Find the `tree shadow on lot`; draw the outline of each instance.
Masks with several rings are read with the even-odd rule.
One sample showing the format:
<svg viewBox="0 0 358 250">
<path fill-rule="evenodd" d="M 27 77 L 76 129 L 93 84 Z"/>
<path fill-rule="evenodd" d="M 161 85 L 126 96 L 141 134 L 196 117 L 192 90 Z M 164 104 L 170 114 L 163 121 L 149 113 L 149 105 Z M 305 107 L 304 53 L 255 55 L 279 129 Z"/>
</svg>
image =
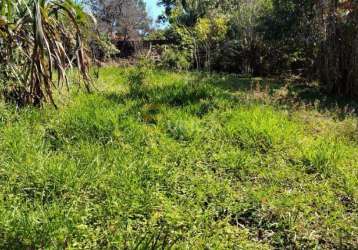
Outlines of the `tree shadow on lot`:
<svg viewBox="0 0 358 250">
<path fill-rule="evenodd" d="M 142 88 L 134 93 L 121 94 L 114 92 L 108 92 L 102 93 L 106 98 L 118 104 L 123 104 L 129 100 L 140 100 L 141 104 L 149 103 L 164 104 L 174 107 L 178 107 L 197 103 L 205 100 L 210 101 L 217 97 L 228 98 L 238 94 L 243 95 L 264 97 L 271 102 L 288 107 L 293 108 L 303 106 L 313 108 L 320 112 L 325 112 L 327 111 L 336 113 L 339 119 L 343 119 L 348 115 L 358 115 L 358 100 L 350 98 L 339 97 L 328 94 L 317 84 L 313 84 L 300 78 L 292 78 L 284 79 L 276 77 L 266 78 L 245 76 L 234 74 L 212 74 L 200 72 L 193 72 L 190 80 L 183 79 L 183 82 L 167 83 L 163 85 L 157 85 Z"/>
<path fill-rule="evenodd" d="M 265 92 L 271 100 L 278 100 L 279 104 L 286 105 L 293 107 L 302 106 L 312 107 L 321 112 L 329 111 L 337 113 L 339 119 L 343 119 L 348 115 L 358 115 L 358 99 L 351 98 L 347 97 L 335 96 L 329 93 L 317 83 L 312 83 L 300 78 L 294 79 L 268 78 L 240 76 L 241 75 L 207 75 L 203 74 L 202 76 L 198 75 L 197 82 L 202 81 L 232 93 L 239 92 L 250 94 L 260 92 Z"/>
</svg>

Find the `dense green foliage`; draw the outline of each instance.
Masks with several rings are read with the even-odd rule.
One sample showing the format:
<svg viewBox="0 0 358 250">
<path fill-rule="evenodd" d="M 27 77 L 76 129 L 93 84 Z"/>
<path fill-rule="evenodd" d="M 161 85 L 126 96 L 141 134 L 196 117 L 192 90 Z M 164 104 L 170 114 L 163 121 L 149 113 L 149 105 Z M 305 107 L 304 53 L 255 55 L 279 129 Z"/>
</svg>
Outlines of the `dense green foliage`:
<svg viewBox="0 0 358 250">
<path fill-rule="evenodd" d="M 166 15 L 161 17 L 170 23 L 166 36 L 180 45 L 182 51 L 190 51 L 192 68 L 250 74 L 260 76 L 266 75 L 299 74 L 311 79 L 319 79 L 326 90 L 334 94 L 358 97 L 358 34 L 358 2 L 354 0 L 321 0 L 317 1 L 307 0 L 239 0 L 235 1 L 229 0 L 224 1 L 212 0 L 163 0 L 159 2 L 166 7 Z"/>
<path fill-rule="evenodd" d="M 114 67 L 101 69 L 98 85 L 99 91 L 93 94 L 73 93 L 68 101 L 57 110 L 50 106 L 43 109 L 27 108 L 19 110 L 5 105 L 0 105 L 0 249 L 68 248 L 73 249 L 111 249 L 116 248 L 143 249 L 165 247 L 200 249 L 253 249 L 292 248 L 353 249 L 357 247 L 358 200 L 358 169 L 357 118 L 348 114 L 346 109 L 325 106 L 325 99 L 311 103 L 308 95 L 274 81 L 244 78 L 227 75 L 212 75 L 153 71 L 148 75 L 144 69 L 119 69 Z"/>
</svg>

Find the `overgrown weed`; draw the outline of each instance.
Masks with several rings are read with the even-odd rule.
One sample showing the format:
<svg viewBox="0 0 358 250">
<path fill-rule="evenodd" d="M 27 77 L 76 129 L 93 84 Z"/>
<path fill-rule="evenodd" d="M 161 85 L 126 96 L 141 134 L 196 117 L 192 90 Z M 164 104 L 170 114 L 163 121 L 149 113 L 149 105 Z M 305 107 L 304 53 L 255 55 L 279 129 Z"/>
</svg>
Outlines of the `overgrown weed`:
<svg viewBox="0 0 358 250">
<path fill-rule="evenodd" d="M 357 247 L 358 151 L 355 135 L 357 118 L 354 114 L 337 120 L 333 111 L 322 112 L 319 106 L 293 106 L 274 98 L 276 93 L 261 81 L 250 91 L 251 80 L 228 76 L 198 76 L 199 73 L 177 73 L 153 70 L 148 75 L 145 70 L 131 69 L 105 68 L 100 73 L 100 92 L 92 94 L 74 93 L 70 102 L 57 110 L 47 107 L 42 110 L 31 108 L 20 110 L 6 106 L 0 106 L 0 195 L 3 201 L 0 205 L 0 247 L 8 249 L 47 248 L 168 248 L 226 249 L 231 248 L 251 249 L 320 248 L 351 249 Z"/>
</svg>

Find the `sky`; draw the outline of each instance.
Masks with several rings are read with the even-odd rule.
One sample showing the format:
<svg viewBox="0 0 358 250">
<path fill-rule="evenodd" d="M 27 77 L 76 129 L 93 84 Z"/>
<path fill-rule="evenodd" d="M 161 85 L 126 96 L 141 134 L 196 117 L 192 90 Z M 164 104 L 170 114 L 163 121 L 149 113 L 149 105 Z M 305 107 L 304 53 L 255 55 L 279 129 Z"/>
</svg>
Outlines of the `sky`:
<svg viewBox="0 0 358 250">
<path fill-rule="evenodd" d="M 155 20 L 156 22 L 158 16 L 164 11 L 163 7 L 159 7 L 157 4 L 158 0 L 144 0 L 144 1 L 146 4 L 147 10 L 150 16 L 153 20 L 154 25 L 155 24 Z"/>
</svg>

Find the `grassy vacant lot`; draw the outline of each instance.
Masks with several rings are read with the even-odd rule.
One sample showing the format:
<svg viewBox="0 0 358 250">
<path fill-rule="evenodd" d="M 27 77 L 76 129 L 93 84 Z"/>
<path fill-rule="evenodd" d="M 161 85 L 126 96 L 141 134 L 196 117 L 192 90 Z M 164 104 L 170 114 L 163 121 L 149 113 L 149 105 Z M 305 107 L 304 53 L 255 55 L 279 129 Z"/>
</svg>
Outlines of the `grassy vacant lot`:
<svg viewBox="0 0 358 250">
<path fill-rule="evenodd" d="M 66 248 L 75 249 L 102 249 L 111 248 L 144 249 L 169 248 L 214 249 L 329 248 L 352 249 L 358 247 L 358 141 L 357 118 L 341 106 L 329 105 L 330 101 L 322 98 L 312 102 L 314 89 L 300 92 L 291 87 L 283 87 L 272 82 L 269 88 L 264 87 L 268 82 L 231 76 L 208 76 L 191 73 L 174 73 L 155 71 L 148 75 L 139 90 L 128 87 L 128 69 L 103 68 L 97 86 L 99 90 L 92 94 L 74 93 L 56 110 L 50 106 L 41 110 L 28 108 L 18 110 L 1 104 L 0 112 L 0 249 Z"/>
</svg>

